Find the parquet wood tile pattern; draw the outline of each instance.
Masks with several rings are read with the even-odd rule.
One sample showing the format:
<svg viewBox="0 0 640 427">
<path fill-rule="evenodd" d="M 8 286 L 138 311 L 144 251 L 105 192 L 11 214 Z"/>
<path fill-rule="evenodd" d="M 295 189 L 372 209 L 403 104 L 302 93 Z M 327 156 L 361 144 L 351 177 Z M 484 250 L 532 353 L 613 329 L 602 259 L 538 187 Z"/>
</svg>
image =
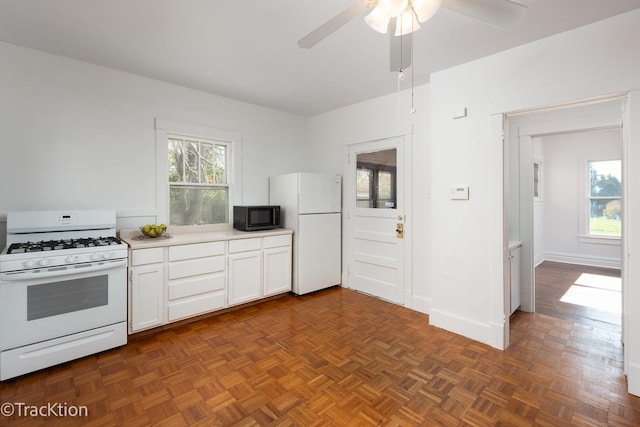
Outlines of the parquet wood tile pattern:
<svg viewBox="0 0 640 427">
<path fill-rule="evenodd" d="M 511 321 L 512 346 L 504 352 L 428 325 L 429 316 L 339 287 L 302 297 L 288 296 L 129 340 L 126 346 L 0 383 L 0 402 L 23 402 L 34 407 L 58 402 L 87 407 L 89 415 L 81 418 L 0 416 L 1 425 L 24 426 L 293 426 L 487 426 L 640 425 L 640 398 L 626 394 L 619 338 L 604 330 L 543 315 L 516 312 Z"/>
</svg>

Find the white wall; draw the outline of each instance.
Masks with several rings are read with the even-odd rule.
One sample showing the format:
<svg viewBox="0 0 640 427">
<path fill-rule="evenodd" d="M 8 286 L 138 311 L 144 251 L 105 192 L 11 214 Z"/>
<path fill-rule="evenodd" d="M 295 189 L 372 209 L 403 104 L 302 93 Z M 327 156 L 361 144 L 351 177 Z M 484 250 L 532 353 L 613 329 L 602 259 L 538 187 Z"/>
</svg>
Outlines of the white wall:
<svg viewBox="0 0 640 427">
<path fill-rule="evenodd" d="M 411 271 L 406 272 L 407 285 L 413 289 L 405 289 L 410 296 L 404 305 L 423 312 L 428 312 L 431 304 L 429 272 L 430 256 L 430 211 L 429 132 L 430 123 L 429 98 L 429 85 L 415 87 L 414 94 L 414 103 L 416 111 L 412 116 L 409 112 L 411 103 L 409 90 L 402 91 L 399 102 L 397 94 L 388 95 L 309 118 L 308 125 L 309 162 L 306 167 L 312 171 L 319 167 L 328 168 L 337 173 L 346 174 L 343 168 L 343 156 L 349 144 L 372 141 L 390 137 L 405 135 L 413 150 L 410 154 L 412 175 L 411 190 L 412 211 L 406 214 L 405 230 L 410 234 L 409 248 L 413 259 Z M 343 251 L 343 267 L 346 267 L 346 251 Z"/>
<path fill-rule="evenodd" d="M 433 74 L 431 79 L 432 145 L 431 153 L 432 185 L 432 294 L 433 308 L 430 313 L 430 321 L 434 324 L 500 348 L 505 345 L 503 329 L 507 326 L 504 314 L 503 286 L 505 259 L 503 221 L 502 143 L 498 126 L 500 114 L 625 92 L 640 87 L 640 56 L 633 40 L 640 39 L 640 9 L 632 12 L 441 72 Z M 462 205 L 449 200 L 448 190 L 452 185 L 470 185 L 472 198 Z M 633 381 L 640 381 L 640 353 L 631 351 L 628 359 L 638 375 L 630 375 L 630 389 Z M 453 115 L 463 107 L 467 107 L 470 115 L 466 119 L 454 120 Z M 640 196 L 640 190 L 627 195 L 628 200 Z M 640 324 L 631 324 L 629 337 L 634 335 L 631 330 L 640 328 Z M 640 162 L 640 158 L 629 158 L 630 164 Z M 629 270 L 640 269 L 630 261 Z M 629 218 L 629 227 L 634 227 L 633 219 Z M 640 141 L 630 140 L 630 147 Z M 638 342 L 630 345 L 638 350 Z M 630 157 L 639 155 L 630 150 Z M 633 306 L 639 306 L 640 298 Z"/>
<path fill-rule="evenodd" d="M 431 319 L 434 323 L 489 343 L 500 334 L 491 331 L 500 327 L 502 304 L 490 298 L 496 287 L 502 287 L 503 241 L 499 226 L 502 222 L 502 179 L 496 179 L 496 174 L 501 174 L 501 149 L 499 140 L 492 140 L 490 115 L 528 109 L 621 92 L 640 86 L 640 57 L 627 41 L 640 31 L 637 25 L 640 13 L 636 11 L 438 73 L 432 76 L 432 204 L 440 207 L 433 210 L 433 246 L 432 283 L 439 283 L 434 289 Z M 448 189 L 458 183 L 471 186 L 472 199 L 466 205 L 449 201 Z M 465 106 L 469 109 L 469 118 L 458 120 L 451 119 L 454 113 Z"/>
<path fill-rule="evenodd" d="M 542 136 L 537 138 L 542 144 L 546 153 L 544 165 L 544 188 L 543 257 L 547 260 L 615 268 L 620 268 L 620 241 L 586 239 L 586 232 L 580 228 L 588 226 L 583 215 L 587 215 L 586 204 L 587 162 L 591 160 L 602 160 L 621 159 L 621 138 L 619 129 Z"/>
<path fill-rule="evenodd" d="M 4 43 L 0 43 L 0 195 L 0 218 L 9 210 L 104 207 L 117 209 L 120 223 L 129 226 L 142 224 L 156 215 L 154 121 L 155 117 L 240 132 L 242 136 L 242 199 L 237 201 L 260 204 L 268 202 L 268 176 L 290 170 L 304 157 L 306 118 L 300 117 L 101 67 Z"/>
</svg>

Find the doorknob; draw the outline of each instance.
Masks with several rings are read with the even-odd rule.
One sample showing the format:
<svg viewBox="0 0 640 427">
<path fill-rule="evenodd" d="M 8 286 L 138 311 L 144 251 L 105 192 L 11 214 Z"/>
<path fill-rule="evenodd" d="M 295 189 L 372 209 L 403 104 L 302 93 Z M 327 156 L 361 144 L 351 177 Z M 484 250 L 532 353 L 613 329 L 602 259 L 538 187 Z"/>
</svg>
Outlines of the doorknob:
<svg viewBox="0 0 640 427">
<path fill-rule="evenodd" d="M 403 238 L 404 231 L 404 227 L 402 223 L 397 223 L 396 231 L 397 235 L 397 238 Z"/>
</svg>

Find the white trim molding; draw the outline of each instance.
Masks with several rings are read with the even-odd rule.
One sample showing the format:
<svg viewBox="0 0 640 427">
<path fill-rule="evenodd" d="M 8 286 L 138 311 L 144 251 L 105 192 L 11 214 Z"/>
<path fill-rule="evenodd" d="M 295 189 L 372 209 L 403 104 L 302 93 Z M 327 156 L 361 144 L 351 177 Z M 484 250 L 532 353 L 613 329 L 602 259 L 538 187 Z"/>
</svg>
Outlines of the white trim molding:
<svg viewBox="0 0 640 427">
<path fill-rule="evenodd" d="M 581 254 L 577 254 L 553 252 L 545 252 L 544 254 L 543 261 L 548 261 L 579 265 L 598 267 L 604 268 L 621 269 L 621 260 L 618 258 L 614 258 L 591 256 Z"/>
<path fill-rule="evenodd" d="M 156 222 L 169 224 L 169 209 L 167 169 L 168 154 L 167 139 L 168 134 L 173 133 L 177 134 L 223 141 L 231 143 L 230 152 L 231 176 L 227 176 L 228 184 L 231 189 L 229 204 L 229 220 L 232 221 L 232 210 L 234 204 L 242 204 L 243 197 L 242 184 L 242 134 L 238 131 L 222 129 L 160 118 L 155 118 L 156 160 Z"/>
</svg>

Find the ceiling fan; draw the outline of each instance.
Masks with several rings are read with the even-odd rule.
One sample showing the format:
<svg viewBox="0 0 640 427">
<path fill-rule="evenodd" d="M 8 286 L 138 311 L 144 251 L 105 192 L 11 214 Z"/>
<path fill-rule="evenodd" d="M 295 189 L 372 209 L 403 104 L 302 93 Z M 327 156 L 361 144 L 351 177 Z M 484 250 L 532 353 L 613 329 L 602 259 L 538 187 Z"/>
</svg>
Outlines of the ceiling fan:
<svg viewBox="0 0 640 427">
<path fill-rule="evenodd" d="M 521 4 L 529 0 L 375 0 L 359 0 L 299 40 L 298 47 L 307 49 L 312 47 L 353 19 L 371 10 L 364 19 L 369 26 L 380 33 L 387 33 L 389 29 L 391 44 L 390 67 L 391 71 L 401 71 L 409 67 L 411 63 L 411 37 L 401 37 L 420 28 L 419 22 L 424 22 L 429 19 L 442 7 L 463 15 L 502 29 L 512 28 L 522 20 L 527 10 L 526 4 Z"/>
</svg>

